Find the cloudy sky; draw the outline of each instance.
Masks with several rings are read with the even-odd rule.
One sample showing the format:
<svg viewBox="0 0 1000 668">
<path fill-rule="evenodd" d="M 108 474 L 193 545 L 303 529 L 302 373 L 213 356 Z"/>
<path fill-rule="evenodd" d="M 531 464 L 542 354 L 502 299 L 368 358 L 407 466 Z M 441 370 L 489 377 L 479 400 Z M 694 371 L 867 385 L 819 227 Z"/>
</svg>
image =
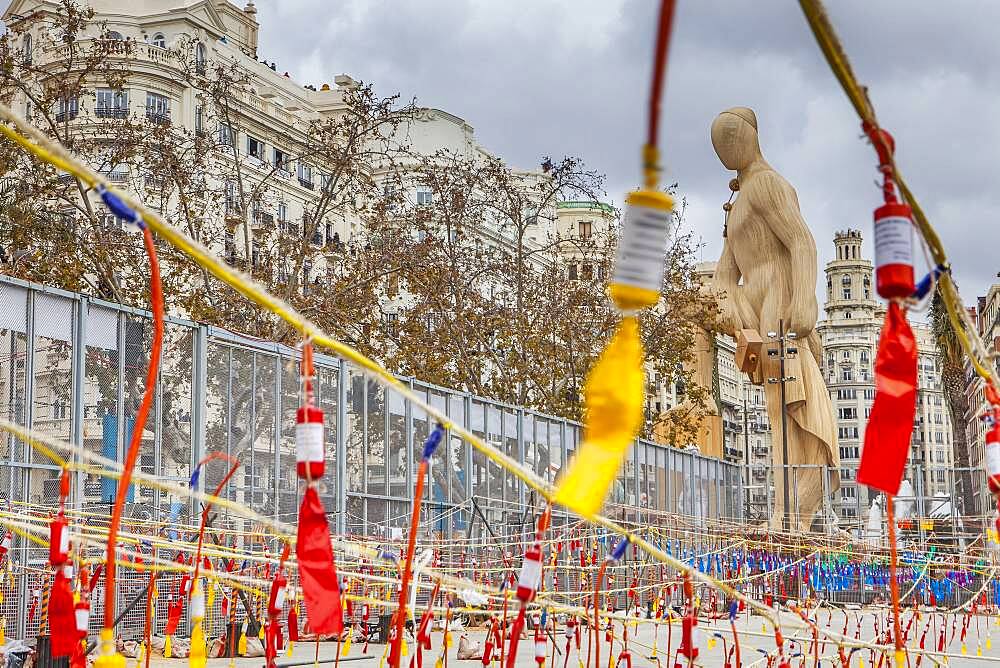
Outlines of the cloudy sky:
<svg viewBox="0 0 1000 668">
<path fill-rule="evenodd" d="M 617 203 L 637 181 L 657 1 L 641 0 L 258 0 L 262 55 L 303 83 L 329 82 L 340 72 L 374 83 L 381 92 L 415 96 L 420 104 L 448 110 L 474 125 L 479 142 L 518 167 L 538 165 L 541 155 L 577 155 L 608 176 L 608 200 Z M 871 211 L 880 201 L 873 150 L 863 141 L 855 115 L 815 46 L 797 4 L 783 0 L 680 0 L 667 80 L 661 135 L 667 174 L 688 201 L 687 226 L 704 240 L 703 259 L 716 259 L 720 249 L 722 210 L 731 176 L 719 163 L 709 141 L 709 125 L 718 111 L 741 104 L 757 111 L 763 155 L 797 188 L 804 216 L 818 243 L 821 265 L 831 258 L 833 231 L 852 227 L 864 230 L 867 254 L 871 255 Z M 826 3 L 860 79 L 868 85 L 882 124 L 896 136 L 898 164 L 945 242 L 965 301 L 970 303 L 995 280 L 1000 267 L 1000 196 L 995 186 L 1000 141 L 1000 76 L 995 68 L 1000 52 L 994 29 L 1000 22 L 1000 3 L 952 0 L 946 4 L 903 0 L 838 0 Z"/>
</svg>

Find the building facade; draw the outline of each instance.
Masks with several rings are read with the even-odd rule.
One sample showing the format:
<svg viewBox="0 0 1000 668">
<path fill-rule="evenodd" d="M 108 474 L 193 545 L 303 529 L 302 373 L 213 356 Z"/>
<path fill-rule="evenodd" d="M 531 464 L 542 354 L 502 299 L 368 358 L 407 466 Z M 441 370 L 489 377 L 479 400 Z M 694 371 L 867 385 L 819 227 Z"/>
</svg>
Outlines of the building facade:
<svg viewBox="0 0 1000 668">
<path fill-rule="evenodd" d="M 835 234 L 835 258 L 825 265 L 826 285 L 825 318 L 817 324 L 823 350 L 821 368 L 828 387 L 835 412 L 841 469 L 841 487 L 833 503 L 843 528 L 859 527 L 876 495 L 856 481 L 867 421 L 875 395 L 874 363 L 885 310 L 874 289 L 873 263 L 864 256 L 862 233 L 856 229 Z M 918 400 L 907 476 L 918 495 L 929 498 L 945 494 L 951 496 L 949 471 L 953 461 L 951 425 L 941 383 L 939 356 L 930 327 L 919 322 L 911 315 L 911 325 L 918 342 Z"/>
<path fill-rule="evenodd" d="M 973 469 L 973 476 L 977 508 L 988 511 L 993 505 L 992 497 L 987 488 L 980 472 L 984 470 L 986 423 L 982 418 L 988 411 L 990 407 L 984 395 L 984 382 L 968 364 L 966 370 L 966 395 L 968 403 L 968 413 L 964 416 L 966 433 L 970 451 L 970 465 Z M 970 315 L 974 317 L 979 334 L 990 352 L 995 355 L 993 360 L 994 372 L 1000 374 L 1000 282 L 991 285 L 985 296 L 979 297 L 975 306 L 969 308 Z"/>
</svg>

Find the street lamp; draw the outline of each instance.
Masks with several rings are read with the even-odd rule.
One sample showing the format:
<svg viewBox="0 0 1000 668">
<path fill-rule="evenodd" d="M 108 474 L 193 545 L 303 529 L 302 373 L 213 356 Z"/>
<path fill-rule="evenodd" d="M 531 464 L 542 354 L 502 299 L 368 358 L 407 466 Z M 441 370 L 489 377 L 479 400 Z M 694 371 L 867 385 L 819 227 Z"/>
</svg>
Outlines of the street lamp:
<svg viewBox="0 0 1000 668">
<path fill-rule="evenodd" d="M 779 377 L 767 377 L 767 383 L 780 385 L 781 418 L 782 435 L 783 487 L 783 501 L 784 507 L 782 520 L 784 532 L 790 532 L 789 510 L 790 506 L 788 464 L 787 414 L 786 397 L 786 383 L 797 380 L 794 376 L 785 376 L 785 361 L 791 356 L 797 354 L 797 348 L 787 346 L 786 342 L 796 340 L 795 332 L 785 332 L 783 320 L 779 320 L 779 332 L 768 332 L 767 337 L 778 342 L 778 348 L 770 348 L 766 351 L 769 357 L 777 357 L 779 361 Z"/>
</svg>

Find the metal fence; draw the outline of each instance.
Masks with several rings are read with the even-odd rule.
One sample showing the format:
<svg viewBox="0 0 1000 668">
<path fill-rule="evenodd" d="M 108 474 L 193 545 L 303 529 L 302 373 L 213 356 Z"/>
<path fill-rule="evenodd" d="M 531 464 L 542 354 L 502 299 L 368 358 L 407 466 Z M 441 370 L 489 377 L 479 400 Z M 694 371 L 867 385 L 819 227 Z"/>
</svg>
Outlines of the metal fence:
<svg viewBox="0 0 1000 668">
<path fill-rule="evenodd" d="M 223 494 L 277 520 L 294 521 L 301 494 L 294 468 L 294 427 L 298 396 L 297 350 L 178 318 L 168 318 L 160 373 L 153 409 L 143 433 L 139 469 L 162 479 L 186 484 L 194 464 L 211 451 L 239 457 L 242 466 Z M 152 327 L 148 312 L 0 276 L 0 416 L 120 462 L 130 437 L 144 385 Z M 321 495 L 339 533 L 391 539 L 400 537 L 408 523 L 417 453 L 432 424 L 425 413 L 339 358 L 318 355 L 316 394 L 326 417 L 326 486 Z M 695 519 L 743 519 L 742 472 L 738 466 L 637 439 L 614 486 L 610 503 L 627 520 L 641 523 L 662 512 L 679 513 Z M 449 437 L 431 461 L 422 528 L 426 537 L 484 536 L 485 523 L 519 534 L 534 501 L 530 490 L 457 437 Z M 580 424 L 403 377 L 403 381 L 458 423 L 551 482 L 576 450 L 582 435 Z M 16 438 L 0 436 L 0 498 L 54 508 L 58 501 L 58 468 Z M 40 615 L 29 624 L 24 613 L 45 576 L 47 552 L 18 540 L 12 553 L 16 576 L 6 583 L 0 614 L 12 621 L 7 634 L 34 634 Z M 191 516 L 191 504 L 170 494 L 137 487 L 129 492 L 128 518 L 158 522 Z M 105 516 L 116 491 L 115 481 L 80 473 L 72 486 L 71 506 L 78 511 Z M 148 577 L 123 568 L 119 609 L 143 587 Z M 119 627 L 126 636 L 141 630 L 144 611 L 139 605 Z M 224 473 L 222 466 L 209 466 L 199 484 L 211 491 Z M 237 530 L 252 529 L 237 516 L 225 515 L 217 524 Z M 156 617 L 166 619 L 167 597 L 161 595 Z M 99 605 L 94 605 L 93 630 L 103 623 Z M 555 523 L 569 520 L 557 514 Z"/>
</svg>

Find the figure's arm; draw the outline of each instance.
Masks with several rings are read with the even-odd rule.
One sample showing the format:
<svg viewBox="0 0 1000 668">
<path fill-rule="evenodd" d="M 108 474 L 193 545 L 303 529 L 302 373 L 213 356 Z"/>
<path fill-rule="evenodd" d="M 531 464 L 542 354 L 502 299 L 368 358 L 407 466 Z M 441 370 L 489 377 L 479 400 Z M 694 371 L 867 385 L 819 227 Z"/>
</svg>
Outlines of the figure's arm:
<svg viewBox="0 0 1000 668">
<path fill-rule="evenodd" d="M 818 303 L 816 297 L 817 263 L 817 253 L 814 240 L 800 212 L 798 201 L 794 189 L 782 178 L 774 172 L 761 174 L 760 188 L 752 204 L 757 214 L 761 216 L 788 251 L 790 263 L 789 287 L 791 300 L 784 315 L 788 322 L 790 331 L 794 331 L 799 338 L 805 338 L 814 330 L 818 315 Z"/>
<path fill-rule="evenodd" d="M 720 318 L 722 326 L 729 334 L 734 335 L 743 327 L 737 302 L 741 274 L 727 237 L 724 241 L 722 254 L 717 264 L 713 281 L 713 289 L 721 310 Z"/>
</svg>

